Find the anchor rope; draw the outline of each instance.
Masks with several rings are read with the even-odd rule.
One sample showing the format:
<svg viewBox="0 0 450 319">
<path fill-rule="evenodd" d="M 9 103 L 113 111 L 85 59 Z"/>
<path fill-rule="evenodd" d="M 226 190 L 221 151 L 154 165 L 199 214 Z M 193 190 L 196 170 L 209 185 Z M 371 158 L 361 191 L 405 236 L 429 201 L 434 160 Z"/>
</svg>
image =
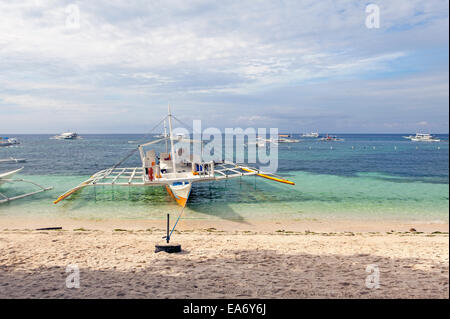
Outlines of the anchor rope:
<svg viewBox="0 0 450 319">
<path fill-rule="evenodd" d="M 175 229 L 176 225 L 177 227 L 178 222 L 180 219 L 184 211 L 184 208 L 186 207 L 183 207 L 173 227 L 170 233 L 169 234 L 169 239 L 171 238 L 172 234 Z"/>
</svg>

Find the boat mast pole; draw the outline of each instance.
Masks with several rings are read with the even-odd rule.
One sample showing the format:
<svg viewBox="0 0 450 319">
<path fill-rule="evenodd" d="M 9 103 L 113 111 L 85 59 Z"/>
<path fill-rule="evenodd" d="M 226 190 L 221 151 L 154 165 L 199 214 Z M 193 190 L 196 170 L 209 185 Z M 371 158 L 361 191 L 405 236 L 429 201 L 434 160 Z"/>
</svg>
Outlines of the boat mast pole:
<svg viewBox="0 0 450 319">
<path fill-rule="evenodd" d="M 168 135 L 167 137 L 167 131 L 166 122 L 164 119 L 164 137 L 166 138 L 165 143 L 165 148 L 167 154 L 168 152 L 168 144 L 167 139 Z"/>
<path fill-rule="evenodd" d="M 176 173 L 177 171 L 176 172 L 175 154 L 173 142 L 172 123 L 172 117 L 170 107 L 170 103 L 168 106 L 168 112 L 169 130 L 169 135 L 171 146 L 171 155 L 173 167 L 173 172 Z"/>
</svg>

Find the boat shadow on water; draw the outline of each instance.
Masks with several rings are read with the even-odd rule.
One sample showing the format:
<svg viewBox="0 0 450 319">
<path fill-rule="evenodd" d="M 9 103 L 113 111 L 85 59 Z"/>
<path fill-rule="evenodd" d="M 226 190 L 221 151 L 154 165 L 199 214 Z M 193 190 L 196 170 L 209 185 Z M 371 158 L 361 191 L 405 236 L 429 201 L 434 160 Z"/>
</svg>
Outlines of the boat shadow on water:
<svg viewBox="0 0 450 319">
<path fill-rule="evenodd" d="M 208 216 L 230 221 L 243 224 L 250 224 L 244 217 L 236 212 L 231 206 L 226 203 L 222 203 L 219 207 L 215 205 L 209 204 L 192 204 L 188 206 L 189 210 L 199 214 L 206 215 Z"/>
<path fill-rule="evenodd" d="M 124 187 L 113 188 L 112 187 L 101 187 L 84 189 L 73 194 L 62 206 L 65 210 L 74 212 L 79 210 L 80 211 L 92 206 L 93 202 L 99 205 L 106 204 L 104 210 L 117 209 L 117 205 L 112 204 L 117 202 L 128 203 L 122 208 L 126 209 L 135 206 L 143 206 L 150 210 L 159 211 L 172 211 L 175 209 L 177 215 L 180 211 L 180 207 L 173 202 L 173 200 L 163 187 L 142 188 Z M 244 217 L 237 213 L 228 203 L 227 198 L 217 194 L 212 187 L 193 187 L 189 202 L 183 215 L 184 218 L 202 218 L 202 214 L 215 218 L 241 223 L 248 224 Z M 110 207 L 111 204 L 115 207 Z"/>
</svg>

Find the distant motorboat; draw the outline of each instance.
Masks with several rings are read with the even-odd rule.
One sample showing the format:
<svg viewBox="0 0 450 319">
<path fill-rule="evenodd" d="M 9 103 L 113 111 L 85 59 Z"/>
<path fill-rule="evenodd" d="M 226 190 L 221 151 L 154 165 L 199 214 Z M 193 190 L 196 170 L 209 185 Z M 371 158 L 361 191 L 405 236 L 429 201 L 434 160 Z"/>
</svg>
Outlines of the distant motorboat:
<svg viewBox="0 0 450 319">
<path fill-rule="evenodd" d="M 409 139 L 412 141 L 417 142 L 440 142 L 440 139 L 434 137 L 430 134 L 426 133 L 416 133 L 416 135 L 414 136 L 412 135 L 408 136 L 404 136 L 404 138 Z"/>
<path fill-rule="evenodd" d="M 327 135 L 319 140 L 328 142 L 332 141 L 344 141 L 344 139 L 339 138 L 336 136 L 332 136 L 327 134 Z"/>
<path fill-rule="evenodd" d="M 71 140 L 80 138 L 80 137 L 77 133 L 73 132 L 66 132 L 59 135 L 57 135 L 51 138 L 52 139 L 58 139 Z"/>
<path fill-rule="evenodd" d="M 278 143 L 296 143 L 301 141 L 297 139 L 292 139 L 290 134 L 279 134 L 278 139 L 275 141 Z"/>
<path fill-rule="evenodd" d="M 9 146 L 19 144 L 21 143 L 15 138 L 3 137 L 1 138 L 0 139 L 0 146 Z"/>
<path fill-rule="evenodd" d="M 279 138 L 271 138 L 269 139 L 265 139 L 264 141 L 265 143 L 272 144 L 276 145 L 280 143 L 296 143 L 301 141 L 297 139 Z"/>
<path fill-rule="evenodd" d="M 259 147 L 265 147 L 266 145 L 266 144 L 265 140 L 261 139 L 258 139 L 256 142 L 256 146 Z"/>
<path fill-rule="evenodd" d="M 302 137 L 307 138 L 317 138 L 319 137 L 319 133 L 317 132 L 312 132 L 310 133 L 306 133 L 302 134 Z"/>
<path fill-rule="evenodd" d="M 282 138 L 278 138 L 277 142 L 280 143 L 296 143 L 301 141 L 297 139 Z"/>
<path fill-rule="evenodd" d="M 265 147 L 266 145 L 266 139 L 259 137 L 252 141 L 249 141 L 246 145 L 246 146 L 251 145 L 256 145 L 258 147 Z"/>
<path fill-rule="evenodd" d="M 16 139 L 18 138 L 7 138 L 8 142 L 12 144 L 13 145 L 20 144 L 20 142 Z"/>
<path fill-rule="evenodd" d="M 164 119 L 164 132 L 155 136 L 157 138 L 167 138 L 168 136 L 167 131 L 166 122 Z"/>
</svg>

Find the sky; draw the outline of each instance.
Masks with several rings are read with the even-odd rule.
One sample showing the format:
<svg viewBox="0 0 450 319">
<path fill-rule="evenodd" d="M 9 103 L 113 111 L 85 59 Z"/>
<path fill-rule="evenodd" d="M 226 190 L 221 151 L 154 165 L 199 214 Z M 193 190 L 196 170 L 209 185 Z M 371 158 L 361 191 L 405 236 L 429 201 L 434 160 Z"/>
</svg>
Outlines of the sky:
<svg viewBox="0 0 450 319">
<path fill-rule="evenodd" d="M 317 130 L 324 133 L 413 133 L 418 132 L 449 133 L 449 4 L 447 0 L 332 1 L 300 0 L 273 1 L 249 0 L 230 1 L 178 0 L 107 0 L 85 1 L 28 0 L 20 1 L 0 0 L 0 134 L 36 134 L 55 133 L 71 130 L 80 133 L 147 133 L 166 113 L 169 102 L 176 117 L 190 124 L 195 119 L 202 120 L 202 126 L 219 128 L 276 127 L 282 132 L 304 133 Z M 379 28 L 368 28 L 366 7 L 375 3 L 379 9 Z"/>
</svg>

